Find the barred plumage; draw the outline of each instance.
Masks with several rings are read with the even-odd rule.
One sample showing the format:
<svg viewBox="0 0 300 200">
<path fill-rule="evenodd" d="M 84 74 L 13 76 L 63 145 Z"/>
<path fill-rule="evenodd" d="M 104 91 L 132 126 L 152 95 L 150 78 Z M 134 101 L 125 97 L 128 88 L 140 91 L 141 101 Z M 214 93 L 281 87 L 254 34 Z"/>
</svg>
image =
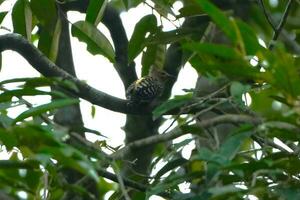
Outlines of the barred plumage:
<svg viewBox="0 0 300 200">
<path fill-rule="evenodd" d="M 126 98 L 132 102 L 139 103 L 146 102 L 144 103 L 149 103 L 155 99 L 160 96 L 163 90 L 164 84 L 168 79 L 169 78 L 174 77 L 163 70 L 158 68 L 154 66 L 152 66 L 149 71 L 149 75 L 143 77 L 137 80 L 131 84 L 128 88 L 126 92 Z"/>
<path fill-rule="evenodd" d="M 162 90 L 162 83 L 157 79 L 151 76 L 146 76 L 137 80 L 129 86 L 126 92 L 126 98 L 134 102 L 149 102 L 153 100 L 160 95 L 160 94 Z"/>
</svg>

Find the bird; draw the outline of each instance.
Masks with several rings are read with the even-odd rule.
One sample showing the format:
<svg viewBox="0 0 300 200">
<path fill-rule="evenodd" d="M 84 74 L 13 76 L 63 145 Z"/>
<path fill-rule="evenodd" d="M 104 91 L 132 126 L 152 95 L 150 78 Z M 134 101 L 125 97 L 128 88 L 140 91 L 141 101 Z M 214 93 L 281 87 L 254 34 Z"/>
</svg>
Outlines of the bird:
<svg viewBox="0 0 300 200">
<path fill-rule="evenodd" d="M 130 102 L 139 103 L 149 103 L 151 102 L 161 95 L 164 85 L 165 81 L 169 79 L 167 78 L 173 76 L 169 74 L 168 73 L 161 69 L 156 68 L 152 66 L 148 75 L 142 77 L 133 82 L 127 89 L 126 92 L 126 97 Z"/>
</svg>

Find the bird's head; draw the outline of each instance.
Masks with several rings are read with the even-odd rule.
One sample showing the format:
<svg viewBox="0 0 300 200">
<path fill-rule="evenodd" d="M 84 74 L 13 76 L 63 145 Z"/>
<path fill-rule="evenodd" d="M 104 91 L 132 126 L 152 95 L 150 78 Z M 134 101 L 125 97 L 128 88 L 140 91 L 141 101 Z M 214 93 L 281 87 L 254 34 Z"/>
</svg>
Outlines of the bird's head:
<svg viewBox="0 0 300 200">
<path fill-rule="evenodd" d="M 149 73 L 150 75 L 151 76 L 162 82 L 164 82 L 171 78 L 174 78 L 174 76 L 161 69 L 159 69 L 155 67 L 152 66 Z"/>
</svg>

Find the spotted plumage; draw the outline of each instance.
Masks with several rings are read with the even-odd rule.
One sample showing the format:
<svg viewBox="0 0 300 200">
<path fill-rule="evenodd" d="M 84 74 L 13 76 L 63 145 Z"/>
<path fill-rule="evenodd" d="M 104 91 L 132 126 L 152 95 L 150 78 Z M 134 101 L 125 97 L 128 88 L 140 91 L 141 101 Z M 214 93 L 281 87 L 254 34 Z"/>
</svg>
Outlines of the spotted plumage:
<svg viewBox="0 0 300 200">
<path fill-rule="evenodd" d="M 126 92 L 126 98 L 131 101 L 134 102 L 150 102 L 160 95 L 160 94 L 162 90 L 162 85 L 159 80 L 151 76 L 146 76 L 137 80 L 131 84 L 128 88 Z"/>
</svg>

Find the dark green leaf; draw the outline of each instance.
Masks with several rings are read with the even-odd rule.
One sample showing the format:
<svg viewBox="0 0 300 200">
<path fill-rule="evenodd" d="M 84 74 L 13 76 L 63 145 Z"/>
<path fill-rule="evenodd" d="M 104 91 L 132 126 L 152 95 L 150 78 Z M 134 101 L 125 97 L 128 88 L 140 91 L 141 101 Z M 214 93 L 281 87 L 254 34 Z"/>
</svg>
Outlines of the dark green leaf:
<svg viewBox="0 0 300 200">
<path fill-rule="evenodd" d="M 288 103 L 286 98 L 280 96 L 274 95 L 270 95 L 270 99 L 271 98 L 281 103 L 288 105 L 288 106 L 292 106 L 292 104 Z"/>
<path fill-rule="evenodd" d="M 229 136 L 222 145 L 219 150 L 219 154 L 223 157 L 229 160 L 233 159 L 233 158 L 236 154 L 244 142 L 249 138 L 252 133 L 249 131 L 246 130 L 250 127 L 245 127 L 245 131 L 243 127 L 236 133 L 233 133 L 235 134 Z"/>
<path fill-rule="evenodd" d="M 96 108 L 93 104 L 91 107 L 91 114 L 92 118 L 94 118 L 96 113 Z"/>
<path fill-rule="evenodd" d="M 300 198 L 300 192 L 299 185 L 295 187 L 280 186 L 275 189 L 277 193 L 281 196 L 282 199 L 291 200 L 299 200 Z"/>
<path fill-rule="evenodd" d="M 0 53 L 0 73 L 2 69 L 2 53 Z"/>
<path fill-rule="evenodd" d="M 191 16 L 195 15 L 199 15 L 204 13 L 203 12 L 199 6 L 200 5 L 193 3 L 195 4 L 186 5 L 179 10 L 180 15 L 176 17 L 178 17 L 178 18 Z"/>
<path fill-rule="evenodd" d="M 234 27 L 232 23 L 228 17 L 220 10 L 214 5 L 207 0 L 197 0 L 197 2 L 205 13 L 207 13 L 212 19 L 220 28 L 229 38 L 234 43 L 236 43 L 237 39 L 237 35 Z"/>
<path fill-rule="evenodd" d="M 156 108 L 155 109 L 153 112 L 153 118 L 156 119 L 160 116 L 168 111 L 181 106 L 185 104 L 192 99 L 193 95 L 194 94 L 189 93 L 188 94 L 179 96 L 175 96 L 174 98 L 169 100 L 165 102 L 161 105 Z"/>
<path fill-rule="evenodd" d="M 239 59 L 227 61 L 223 61 L 215 59 L 212 57 L 205 58 L 201 58 L 198 56 L 194 56 L 190 61 L 191 64 L 194 69 L 200 73 L 207 74 L 211 74 L 215 75 L 221 72 L 233 80 L 253 80 L 260 79 L 262 78 L 264 74 L 260 72 L 257 68 L 252 67 L 249 63 L 244 60 Z"/>
<path fill-rule="evenodd" d="M 168 17 L 168 14 L 171 14 L 172 16 L 176 16 L 175 15 L 171 8 L 172 8 L 172 4 L 171 2 L 167 0 L 168 1 L 160 0 L 153 0 L 153 1 L 155 4 L 155 9 L 161 16 Z"/>
<path fill-rule="evenodd" d="M 249 92 L 249 91 L 251 87 L 249 85 L 245 85 L 239 82 L 232 82 L 231 86 L 230 87 L 230 94 L 235 98 L 238 100 L 242 100 L 242 96 L 246 93 Z"/>
<path fill-rule="evenodd" d="M 79 21 L 72 25 L 72 35 L 76 37 L 81 41 L 86 43 L 87 45 L 87 50 L 94 55 L 99 54 L 103 55 L 107 58 L 113 63 L 115 62 L 115 55 L 114 50 L 110 42 L 109 41 L 94 25 L 84 21 Z"/>
<path fill-rule="evenodd" d="M 1 24 L 3 20 L 8 12 L 0 12 L 0 24 Z"/>
<path fill-rule="evenodd" d="M 2 85 L 10 83 L 24 82 L 33 78 L 14 78 L 12 79 L 5 80 L 0 82 L 0 85 Z M 34 77 L 33 79 L 35 79 Z"/>
<path fill-rule="evenodd" d="M 87 159 L 85 155 L 76 149 L 71 146 L 67 145 L 62 146 L 64 147 L 51 147 L 49 146 L 44 148 L 40 150 L 42 156 L 44 154 L 49 154 L 61 164 L 64 166 L 74 169 L 84 174 L 89 176 L 95 180 L 95 182 L 98 182 L 99 180 L 97 173 L 94 168 L 92 163 Z"/>
<path fill-rule="evenodd" d="M 128 45 L 128 54 L 129 62 L 133 61 L 136 56 L 144 49 L 145 45 L 146 37 L 147 33 L 152 33 L 156 31 L 157 29 L 157 21 L 155 16 L 153 15 L 146 15 L 137 23 L 134 29 L 134 31 Z"/>
<path fill-rule="evenodd" d="M 190 43 L 183 44 L 183 48 L 196 52 L 200 54 L 205 53 L 205 54 L 209 54 L 221 57 L 222 58 L 229 59 L 233 59 L 239 57 L 239 56 L 238 52 L 234 49 L 228 46 L 220 44 L 207 43 L 189 42 Z"/>
<path fill-rule="evenodd" d="M 151 45 L 147 46 L 147 47 L 146 51 L 143 52 L 142 57 L 142 72 L 141 76 L 144 76 L 149 74 L 150 67 L 154 64 L 154 59 L 157 53 L 157 49 L 158 45 Z"/>
<path fill-rule="evenodd" d="M 55 26 L 57 20 L 56 1 L 54 0 L 31 0 L 30 3 L 31 8 L 33 13 L 37 18 L 39 21 L 43 26 L 43 28 L 47 29 L 47 31 L 52 31 Z"/>
<path fill-rule="evenodd" d="M 58 97 L 66 97 L 65 94 L 58 92 L 49 92 L 38 90 L 33 89 L 29 88 L 24 88 L 26 89 L 21 89 L 6 91 L 0 94 L 0 102 L 9 101 L 10 101 L 13 96 L 19 97 L 23 96 L 27 96 L 44 95 L 50 95 Z"/>
<path fill-rule="evenodd" d="M 10 132 L 3 129 L 0 129 L 0 138 L 1 144 L 6 146 L 7 150 L 9 151 L 13 149 L 13 147 L 17 146 L 17 140 L 14 135 L 10 133 Z M 0 120 L 2 120 L 1 118 Z"/>
<path fill-rule="evenodd" d="M 259 49 L 260 50 L 262 48 L 259 43 L 256 34 L 253 29 L 249 25 L 244 22 L 240 20 L 237 20 L 236 22 L 242 37 L 244 45 L 247 55 L 255 55 Z"/>
<path fill-rule="evenodd" d="M 32 13 L 29 4 L 30 3 L 26 0 L 18 0 L 15 4 L 12 11 L 12 20 L 15 34 L 16 33 L 18 33 L 22 35 L 28 39 L 29 41 L 31 40 L 32 20 Z"/>
<path fill-rule="evenodd" d="M 108 0 L 90 0 L 89 3 L 89 5 L 87 9 L 86 16 L 86 21 L 90 22 L 90 23 L 95 25 L 96 27 L 100 22 L 101 20 L 105 9 L 107 4 Z"/>
<path fill-rule="evenodd" d="M 128 9 L 133 8 L 140 4 L 143 0 L 122 0 L 122 1 L 124 4 L 127 10 L 130 10 Z M 118 1 L 120 0 L 116 0 Z"/>
<path fill-rule="evenodd" d="M 159 178 L 163 175 L 169 171 L 181 166 L 182 166 L 188 162 L 189 161 L 183 158 L 177 158 L 175 159 L 170 161 L 165 165 L 156 173 L 155 178 Z"/>
<path fill-rule="evenodd" d="M 29 117 L 36 116 L 44 113 L 50 110 L 52 110 L 74 104 L 79 103 L 79 100 L 75 99 L 59 99 L 61 100 L 56 100 L 51 102 L 51 103 L 46 104 L 31 108 L 26 111 L 22 113 L 14 119 L 13 124 L 14 124 L 19 121 L 23 120 Z"/>
<path fill-rule="evenodd" d="M 208 191 L 209 192 L 213 194 L 213 196 L 217 196 L 222 195 L 229 193 L 239 192 L 243 190 L 242 189 L 237 187 L 238 186 L 232 185 L 227 185 L 223 186 L 219 186 L 210 188 Z"/>
<path fill-rule="evenodd" d="M 54 62 L 56 59 L 58 51 L 59 45 L 59 40 L 61 32 L 61 21 L 57 19 L 56 23 L 50 31 L 46 29 L 42 29 L 39 40 L 38 47 L 48 58 Z"/>
</svg>

